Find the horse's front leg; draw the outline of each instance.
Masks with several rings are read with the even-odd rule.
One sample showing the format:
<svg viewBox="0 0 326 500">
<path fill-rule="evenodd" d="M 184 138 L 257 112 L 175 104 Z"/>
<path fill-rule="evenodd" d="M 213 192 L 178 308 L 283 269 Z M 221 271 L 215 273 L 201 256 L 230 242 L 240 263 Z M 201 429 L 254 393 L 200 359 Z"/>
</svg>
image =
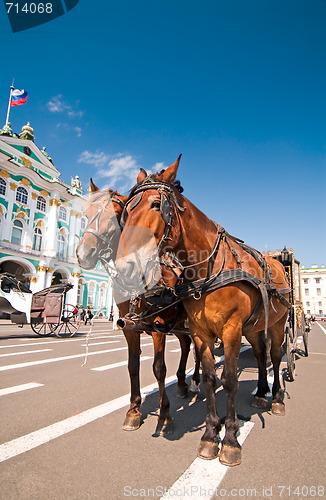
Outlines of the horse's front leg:
<svg viewBox="0 0 326 500">
<path fill-rule="evenodd" d="M 206 417 L 206 429 L 201 439 L 201 442 L 198 451 L 198 457 L 208 460 L 215 459 L 218 455 L 218 451 L 219 447 L 218 436 L 221 427 L 220 420 L 217 413 L 215 397 L 215 391 L 217 387 L 217 382 L 215 368 L 214 353 L 214 339 L 204 345 L 196 334 L 194 340 L 197 348 L 201 355 L 202 372 L 202 376 L 206 399 L 206 406 L 207 410 Z"/>
<path fill-rule="evenodd" d="M 241 327 L 234 331 L 234 327 L 229 327 L 228 330 L 224 330 L 223 335 L 225 362 L 221 380 L 226 394 L 227 403 L 227 407 L 225 423 L 225 436 L 223 440 L 219 459 L 222 464 L 229 466 L 239 465 L 241 462 L 241 447 L 236 437 L 239 427 L 238 421 L 235 408 L 235 400 L 238 388 L 238 381 L 237 368 L 241 342 Z"/>
<path fill-rule="evenodd" d="M 140 333 L 135 331 L 123 331 L 128 345 L 128 368 L 130 379 L 131 389 L 130 406 L 127 412 L 123 426 L 123 429 L 129 431 L 136 430 L 140 427 L 142 416 L 140 410 L 141 401 L 140 386 L 140 378 L 139 374 L 140 368 Z"/>
<path fill-rule="evenodd" d="M 170 404 L 165 388 L 166 367 L 165 362 L 165 345 L 166 335 L 154 332 L 152 334 L 154 349 L 154 354 L 153 371 L 158 383 L 159 389 L 159 414 L 158 423 L 156 429 L 156 433 L 165 435 L 173 433 L 173 420 L 171 417 L 169 412 Z"/>
</svg>

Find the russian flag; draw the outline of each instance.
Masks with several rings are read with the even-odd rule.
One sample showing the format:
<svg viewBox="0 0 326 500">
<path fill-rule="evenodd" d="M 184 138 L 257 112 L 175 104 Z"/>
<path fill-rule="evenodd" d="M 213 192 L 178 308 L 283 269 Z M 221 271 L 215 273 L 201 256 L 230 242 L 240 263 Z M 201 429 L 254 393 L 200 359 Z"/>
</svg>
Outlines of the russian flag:
<svg viewBox="0 0 326 500">
<path fill-rule="evenodd" d="M 22 105 L 23 104 L 26 102 L 28 94 L 26 91 L 16 89 L 12 91 L 11 96 L 10 106 Z"/>
</svg>

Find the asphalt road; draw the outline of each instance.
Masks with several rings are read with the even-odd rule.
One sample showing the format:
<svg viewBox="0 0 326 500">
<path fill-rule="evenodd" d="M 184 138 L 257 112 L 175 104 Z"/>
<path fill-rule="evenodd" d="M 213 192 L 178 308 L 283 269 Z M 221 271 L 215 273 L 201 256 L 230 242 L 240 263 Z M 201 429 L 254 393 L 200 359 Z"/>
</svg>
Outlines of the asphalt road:
<svg viewBox="0 0 326 500">
<path fill-rule="evenodd" d="M 111 330 L 111 322 L 95 322 L 92 335 L 87 363 L 83 368 L 87 327 L 83 327 L 74 339 L 61 340 L 54 337 L 40 338 L 26 326 L 22 329 L 0 322 L 1 419 L 0 474 L 0 499 L 90 499 L 159 498 L 165 494 L 165 498 L 223 498 L 321 498 L 325 496 L 325 436 L 326 324 L 313 325 L 309 340 L 309 358 L 297 356 L 295 382 L 287 382 L 284 377 L 286 417 L 275 417 L 270 411 L 251 408 L 249 403 L 256 385 L 257 371 L 251 348 L 243 344 L 239 365 L 240 380 L 236 411 L 247 420 L 242 422 L 240 437 L 243 442 L 243 463 L 234 469 L 221 466 L 217 460 L 206 462 L 195 457 L 204 426 L 205 403 L 203 394 L 183 400 L 176 398 L 175 374 L 179 360 L 178 340 L 170 335 L 167 340 L 168 391 L 175 428 L 173 435 L 162 437 L 155 436 L 158 396 L 152 372 L 153 349 L 150 336 L 142 335 L 141 385 L 145 394 L 142 410 L 144 421 L 139 431 L 125 432 L 121 428 L 129 401 L 129 380 L 126 363 L 127 357 L 126 343 L 121 332 Z M 220 386 L 216 395 L 220 416 L 225 415 L 225 398 Z M 223 363 L 223 350 L 216 350 L 217 374 L 221 374 Z M 192 354 L 187 365 L 190 370 L 194 364 Z"/>
</svg>

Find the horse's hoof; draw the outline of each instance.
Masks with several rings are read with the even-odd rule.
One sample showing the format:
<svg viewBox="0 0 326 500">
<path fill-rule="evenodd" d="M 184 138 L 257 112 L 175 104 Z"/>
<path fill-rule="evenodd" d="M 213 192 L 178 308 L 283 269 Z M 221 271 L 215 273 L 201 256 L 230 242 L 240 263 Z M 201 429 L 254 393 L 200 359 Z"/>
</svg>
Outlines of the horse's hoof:
<svg viewBox="0 0 326 500">
<path fill-rule="evenodd" d="M 256 408 L 263 409 L 267 408 L 268 406 L 268 401 L 267 399 L 262 397 L 254 396 L 254 397 L 251 403 L 251 406 Z"/>
<path fill-rule="evenodd" d="M 228 445 L 222 445 L 222 447 L 219 456 L 219 460 L 221 464 L 228 466 L 235 466 L 241 464 L 241 448 L 236 447 L 232 447 Z"/>
<path fill-rule="evenodd" d="M 188 395 L 188 386 L 186 385 L 184 386 L 178 386 L 177 391 L 177 397 L 183 399 L 187 397 Z"/>
<path fill-rule="evenodd" d="M 285 404 L 281 402 L 272 402 L 272 413 L 275 415 L 284 416 L 285 414 Z"/>
<path fill-rule="evenodd" d="M 198 451 L 197 456 L 202 459 L 209 460 L 215 459 L 218 455 L 219 448 L 219 444 L 214 442 L 206 441 L 201 441 L 200 444 Z"/>
<path fill-rule="evenodd" d="M 199 393 L 200 391 L 200 384 L 195 382 L 194 380 L 191 380 L 190 391 L 194 393 Z"/>
<path fill-rule="evenodd" d="M 159 418 L 156 428 L 155 433 L 155 435 L 164 435 L 164 436 L 172 434 L 173 432 L 174 427 L 173 420 L 172 418 L 168 418 L 164 420 L 160 420 Z"/>
<path fill-rule="evenodd" d="M 141 422 L 142 415 L 140 414 L 132 414 L 128 415 L 127 413 L 125 420 L 123 424 L 122 429 L 126 431 L 133 431 L 139 429 Z"/>
</svg>

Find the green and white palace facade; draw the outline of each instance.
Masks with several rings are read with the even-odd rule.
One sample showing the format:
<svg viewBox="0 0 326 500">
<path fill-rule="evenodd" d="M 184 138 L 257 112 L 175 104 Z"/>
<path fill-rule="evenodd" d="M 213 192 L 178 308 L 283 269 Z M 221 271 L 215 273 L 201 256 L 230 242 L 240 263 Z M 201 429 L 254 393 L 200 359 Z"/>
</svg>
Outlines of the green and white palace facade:
<svg viewBox="0 0 326 500">
<path fill-rule="evenodd" d="M 83 211 L 87 198 L 83 192 L 78 176 L 71 180 L 71 185 L 60 179 L 60 173 L 45 150 L 40 150 L 34 142 L 33 128 L 28 124 L 23 127 L 21 134 L 13 134 L 9 124 L 0 130 L 0 273 L 7 272 L 13 274 L 20 280 L 29 282 L 31 291 L 36 292 L 58 282 L 69 282 L 75 286 L 68 292 L 67 302 L 74 305 L 92 306 L 94 313 L 109 318 L 112 311 L 112 290 L 108 276 L 99 263 L 94 270 L 87 271 L 80 268 L 76 256 L 76 248 L 87 224 Z"/>
</svg>

